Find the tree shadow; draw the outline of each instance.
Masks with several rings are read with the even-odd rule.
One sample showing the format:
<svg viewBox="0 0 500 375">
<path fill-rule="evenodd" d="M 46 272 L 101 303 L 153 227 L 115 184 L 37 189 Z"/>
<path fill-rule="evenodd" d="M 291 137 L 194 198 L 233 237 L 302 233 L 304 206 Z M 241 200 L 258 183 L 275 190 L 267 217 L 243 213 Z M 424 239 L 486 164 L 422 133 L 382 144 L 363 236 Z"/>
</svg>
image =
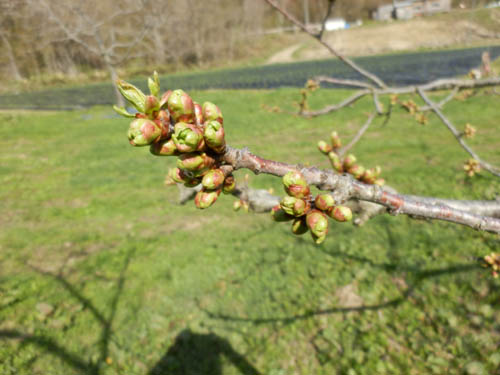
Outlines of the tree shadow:
<svg viewBox="0 0 500 375">
<path fill-rule="evenodd" d="M 165 354 L 149 372 L 148 375 L 222 375 L 223 371 L 223 360 L 229 361 L 233 366 L 237 368 L 242 375 L 257 375 L 261 373 L 242 355 L 234 350 L 229 342 L 225 339 L 213 333 L 203 334 L 195 333 L 188 329 L 184 329 L 177 336 L 174 343 Z"/>
<path fill-rule="evenodd" d="M 51 278 L 60 284 L 75 299 L 82 305 L 84 309 L 90 312 L 101 328 L 101 333 L 97 345 L 99 348 L 99 357 L 96 361 L 87 360 L 80 355 L 71 352 L 66 349 L 54 339 L 41 335 L 28 334 L 17 330 L 0 330 L 0 339 L 21 340 L 23 345 L 31 344 L 57 357 L 68 365 L 86 375 L 100 375 L 102 367 L 105 364 L 109 354 L 109 344 L 112 339 L 113 333 L 112 328 L 114 319 L 116 315 L 119 300 L 123 291 L 126 279 L 125 275 L 129 265 L 135 253 L 135 247 L 131 247 L 128 251 L 119 275 L 116 281 L 115 291 L 109 304 L 110 310 L 107 315 L 101 311 L 73 285 L 63 276 L 63 273 L 66 263 L 62 266 L 58 273 L 52 273 L 30 266 L 31 269 L 40 274 Z"/>
</svg>

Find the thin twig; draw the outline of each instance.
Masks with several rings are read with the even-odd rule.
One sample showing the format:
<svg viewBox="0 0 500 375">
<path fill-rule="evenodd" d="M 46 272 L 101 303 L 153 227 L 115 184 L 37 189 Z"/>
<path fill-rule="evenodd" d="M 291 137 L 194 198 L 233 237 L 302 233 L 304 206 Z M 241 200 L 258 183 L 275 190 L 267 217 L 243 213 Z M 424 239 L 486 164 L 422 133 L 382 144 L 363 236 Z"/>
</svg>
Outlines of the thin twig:
<svg viewBox="0 0 500 375">
<path fill-rule="evenodd" d="M 348 144 L 342 148 L 337 152 L 339 156 L 340 157 L 341 157 L 347 153 L 361 138 L 368 129 L 373 121 L 376 115 L 376 113 L 375 113 L 370 114 L 370 115 L 365 123 L 359 130 L 353 139 L 351 140 L 349 144 Z"/>
<path fill-rule="evenodd" d="M 332 112 L 336 111 L 349 105 L 352 104 L 361 98 L 371 93 L 369 90 L 362 90 L 358 91 L 354 94 L 341 102 L 337 104 L 327 106 L 319 110 L 313 111 L 304 111 L 298 114 L 307 117 L 314 117 L 326 114 Z"/>
<path fill-rule="evenodd" d="M 486 162 L 479 157 L 467 144 L 464 140 L 461 133 L 456 128 L 452 123 L 436 105 L 425 93 L 422 89 L 418 88 L 417 91 L 420 96 L 431 109 L 440 119 L 443 123 L 450 131 L 455 137 L 464 150 L 468 152 L 474 159 L 478 161 L 480 165 L 494 175 L 500 178 L 500 169 Z"/>
</svg>

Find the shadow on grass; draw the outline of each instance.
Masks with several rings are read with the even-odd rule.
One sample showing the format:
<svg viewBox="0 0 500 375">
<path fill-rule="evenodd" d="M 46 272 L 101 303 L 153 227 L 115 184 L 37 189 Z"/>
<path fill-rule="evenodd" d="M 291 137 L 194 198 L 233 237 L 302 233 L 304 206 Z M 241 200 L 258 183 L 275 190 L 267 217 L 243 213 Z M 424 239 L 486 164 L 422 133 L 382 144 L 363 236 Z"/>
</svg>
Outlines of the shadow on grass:
<svg viewBox="0 0 500 375">
<path fill-rule="evenodd" d="M 95 363 L 86 360 L 77 354 L 70 352 L 51 338 L 41 335 L 37 335 L 27 334 L 17 330 L 0 330 L 0 339 L 14 339 L 21 340 L 24 345 L 32 344 L 49 353 L 59 358 L 68 365 L 84 374 L 100 375 L 102 366 L 106 363 L 109 352 L 109 344 L 113 336 L 112 327 L 116 313 L 119 300 L 125 284 L 125 275 L 129 265 L 135 253 L 135 248 L 132 248 L 127 252 L 126 257 L 118 278 L 114 294 L 110 302 L 110 311 L 107 316 L 97 308 L 94 304 L 63 277 L 62 273 L 64 265 L 57 274 L 50 273 L 31 266 L 34 271 L 42 275 L 52 278 L 68 291 L 73 298 L 80 302 L 82 306 L 90 312 L 101 327 L 101 333 L 97 344 L 99 348 L 99 357 Z"/>
<path fill-rule="evenodd" d="M 227 340 L 213 333 L 205 334 L 200 334 L 194 333 L 188 329 L 184 329 L 176 338 L 174 343 L 160 360 L 150 371 L 147 375 L 222 375 L 222 361 L 224 358 L 238 369 L 242 375 L 259 375 L 259 371 L 250 364 L 243 355 L 235 351 Z"/>
</svg>

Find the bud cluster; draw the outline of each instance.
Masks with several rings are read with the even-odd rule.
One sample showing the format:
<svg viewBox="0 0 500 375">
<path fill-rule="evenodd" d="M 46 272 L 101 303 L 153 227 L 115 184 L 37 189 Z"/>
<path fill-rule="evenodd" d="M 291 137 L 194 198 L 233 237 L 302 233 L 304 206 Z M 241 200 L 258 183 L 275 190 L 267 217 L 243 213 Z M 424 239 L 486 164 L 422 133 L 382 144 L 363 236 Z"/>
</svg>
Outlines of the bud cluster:
<svg viewBox="0 0 500 375">
<path fill-rule="evenodd" d="M 476 132 L 477 131 L 475 127 L 472 126 L 468 123 L 465 124 L 463 135 L 467 138 L 473 138 Z"/>
<path fill-rule="evenodd" d="M 484 266 L 492 269 L 492 274 L 494 278 L 498 278 L 500 270 L 500 254 L 496 253 L 490 253 L 492 254 L 486 256 L 483 258 L 484 262 Z"/>
<path fill-rule="evenodd" d="M 342 145 L 341 139 L 336 131 L 333 131 L 330 136 L 330 144 L 323 140 L 318 142 L 318 150 L 327 156 L 331 164 L 333 169 L 340 173 L 349 173 L 355 178 L 367 184 L 376 184 L 380 186 L 385 185 L 385 180 L 379 177 L 381 173 L 381 167 L 377 166 L 373 168 L 368 169 L 357 163 L 357 159 L 352 153 L 342 158 L 339 156 L 338 152 Z"/>
<path fill-rule="evenodd" d="M 307 111 L 309 108 L 308 102 L 308 98 L 309 94 L 315 91 L 320 88 L 320 86 L 318 82 L 314 80 L 310 79 L 305 83 L 305 88 L 300 91 L 301 95 L 301 99 L 298 104 L 301 113 Z"/>
<path fill-rule="evenodd" d="M 469 177 L 473 177 L 475 174 L 480 172 L 481 168 L 479 163 L 480 162 L 475 159 L 471 159 L 473 158 L 469 159 L 464 163 L 463 168 L 466 173 Z"/>
<path fill-rule="evenodd" d="M 401 102 L 401 106 L 404 108 L 412 115 L 419 111 L 418 106 L 413 100 L 408 100 Z"/>
<path fill-rule="evenodd" d="M 340 222 L 350 221 L 352 218 L 352 212 L 348 207 L 335 204 L 335 201 L 330 194 L 319 194 L 313 199 L 310 189 L 303 175 L 297 171 L 289 171 L 283 178 L 284 189 L 287 194 L 281 201 L 279 205 L 275 206 L 271 211 L 271 215 L 275 221 L 279 222 L 292 221 L 292 232 L 297 235 L 301 235 L 310 230 L 312 237 L 316 244 L 322 243 L 325 239 L 328 232 L 328 221 L 327 216 Z"/>
<path fill-rule="evenodd" d="M 202 106 L 193 101 L 191 97 L 182 90 L 168 91 L 160 95 L 159 75 L 155 72 L 153 77 L 148 79 L 150 95 L 145 95 L 139 88 L 118 79 L 117 86 L 124 98 L 139 111 L 134 115 L 129 113 L 123 108 L 114 107 L 115 111 L 123 116 L 135 119 L 131 122 L 128 132 L 128 138 L 131 145 L 136 146 L 150 146 L 150 152 L 157 156 L 177 156 L 177 167 L 170 170 L 166 180 L 166 184 L 182 183 L 189 188 L 202 184 L 202 189 L 195 197 L 195 205 L 201 209 L 208 208 L 216 201 L 221 192 L 230 193 L 235 189 L 235 181 L 232 175 L 225 175 L 218 160 L 218 155 L 224 153 L 226 145 L 223 124 L 223 116 L 219 108 L 211 102 L 205 102 Z"/>
</svg>

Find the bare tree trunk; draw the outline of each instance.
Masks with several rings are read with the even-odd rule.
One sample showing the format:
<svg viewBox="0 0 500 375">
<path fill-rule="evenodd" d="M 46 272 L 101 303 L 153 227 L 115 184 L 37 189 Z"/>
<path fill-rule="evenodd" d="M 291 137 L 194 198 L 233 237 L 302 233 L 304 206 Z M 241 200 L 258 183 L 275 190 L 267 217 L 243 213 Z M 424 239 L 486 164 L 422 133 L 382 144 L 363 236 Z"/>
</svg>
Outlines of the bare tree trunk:
<svg viewBox="0 0 500 375">
<path fill-rule="evenodd" d="M 0 30 L 0 36 L 5 47 L 5 49 L 9 62 L 9 67 L 11 72 L 11 76 L 14 80 L 19 81 L 23 79 L 18 69 L 15 57 L 13 53 L 12 47 L 7 37 Z"/>
</svg>

